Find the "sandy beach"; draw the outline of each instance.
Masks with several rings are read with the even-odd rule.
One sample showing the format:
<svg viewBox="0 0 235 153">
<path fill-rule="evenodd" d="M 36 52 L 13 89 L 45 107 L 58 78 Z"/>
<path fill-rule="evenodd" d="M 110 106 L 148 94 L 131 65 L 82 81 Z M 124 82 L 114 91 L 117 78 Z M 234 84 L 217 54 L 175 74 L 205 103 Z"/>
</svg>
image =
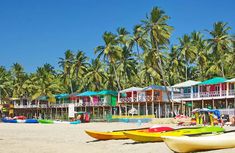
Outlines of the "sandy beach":
<svg viewBox="0 0 235 153">
<path fill-rule="evenodd" d="M 139 126 L 135 123 L 89 123 L 76 125 L 60 124 L 52 124 L 48 125 L 38 124 L 12 124 L 0 123 L 0 153 L 76 153 L 80 152 L 99 153 L 139 153 L 173 153 L 168 148 L 163 142 L 159 143 L 135 143 L 130 140 L 117 140 L 101 141 L 97 141 L 85 134 L 83 130 L 87 129 L 101 131 L 105 131 L 118 129 L 133 128 L 143 127 L 150 126 L 150 124 L 143 124 Z M 212 151 L 208 152 L 223 153 L 230 153 L 235 152 L 235 148 L 233 149 L 227 149 Z M 231 127 L 227 127 L 227 129 L 232 129 Z"/>
</svg>

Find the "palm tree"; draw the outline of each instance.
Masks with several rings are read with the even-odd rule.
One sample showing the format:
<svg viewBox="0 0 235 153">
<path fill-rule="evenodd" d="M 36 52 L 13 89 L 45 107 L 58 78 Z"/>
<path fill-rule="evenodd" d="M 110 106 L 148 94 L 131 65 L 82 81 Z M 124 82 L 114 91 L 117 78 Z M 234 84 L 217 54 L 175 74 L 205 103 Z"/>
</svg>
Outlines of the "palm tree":
<svg viewBox="0 0 235 153">
<path fill-rule="evenodd" d="M 218 65 L 223 77 L 225 77 L 225 64 L 226 58 L 225 58 L 229 52 L 231 46 L 231 38 L 228 32 L 231 28 L 232 27 L 229 27 L 227 23 L 220 22 L 216 22 L 215 24 L 214 22 L 214 26 L 212 31 L 208 31 L 211 37 L 209 40 L 208 38 L 209 46 L 211 49 L 211 56 L 215 57 L 214 58 L 214 61 L 218 61 Z"/>
<path fill-rule="evenodd" d="M 22 87 L 24 83 L 24 82 L 27 78 L 27 74 L 26 76 L 23 68 L 22 65 L 21 65 L 18 63 L 14 63 L 12 67 L 11 72 L 13 79 L 13 92 L 12 96 L 14 97 L 21 98 L 24 96 L 25 96 L 25 92 Z"/>
<path fill-rule="evenodd" d="M 99 57 L 103 56 L 103 60 L 107 63 L 108 63 L 109 66 L 113 68 L 116 79 L 116 81 L 118 86 L 118 90 L 121 90 L 121 88 L 119 80 L 116 69 L 116 61 L 120 59 L 121 55 L 121 47 L 116 44 L 118 44 L 117 37 L 116 35 L 110 32 L 105 32 L 103 35 L 104 46 L 99 46 L 95 48 L 95 54 L 98 53 L 99 53 L 97 57 L 97 58 L 101 58 Z"/>
<path fill-rule="evenodd" d="M 173 28 L 167 24 L 167 22 L 169 18 L 170 17 L 166 15 L 164 11 L 157 7 L 154 7 L 151 12 L 150 17 L 147 16 L 147 19 L 143 21 L 143 25 L 142 25 L 145 32 L 149 34 L 151 47 L 149 50 L 145 50 L 145 52 L 150 53 L 150 55 L 146 55 L 150 58 L 146 60 L 149 60 L 153 63 L 151 64 L 150 65 L 149 70 L 154 76 L 158 77 L 158 72 L 159 72 L 161 76 L 161 80 L 162 80 L 165 87 L 166 93 L 168 93 L 167 88 L 165 75 L 162 64 L 163 62 L 162 57 L 163 57 L 161 52 L 160 49 L 166 47 L 169 43 L 169 39 L 171 35 L 171 30 L 172 32 Z M 170 101 L 169 93 L 168 96 L 168 100 Z M 156 63 L 156 64 L 154 63 L 155 61 Z"/>
<path fill-rule="evenodd" d="M 187 82 L 188 78 L 188 68 L 189 64 L 190 64 L 195 60 L 196 56 L 196 48 L 192 42 L 192 40 L 190 36 L 185 34 L 182 38 L 179 38 L 180 44 L 179 48 L 180 52 L 181 55 L 185 62 L 185 79 Z"/>
<path fill-rule="evenodd" d="M 55 95 L 53 94 L 64 92 L 64 89 L 62 87 L 62 83 L 59 79 L 59 78 L 54 75 L 46 70 L 45 68 L 41 67 L 40 66 L 37 70 L 36 74 L 32 77 L 32 82 L 34 86 L 35 89 L 33 90 L 35 91 L 33 95 L 32 94 L 32 99 L 36 99 L 41 96 L 53 97 Z"/>
<path fill-rule="evenodd" d="M 0 66 L 0 105 L 2 102 L 2 97 L 7 98 L 5 97 L 10 97 L 11 91 L 12 93 L 12 82 L 13 84 L 12 78 L 10 72 L 6 70 L 3 66 Z"/>
<path fill-rule="evenodd" d="M 208 45 L 207 41 L 203 39 L 203 35 L 199 32 L 194 32 L 191 34 L 192 40 L 192 45 L 196 47 L 196 59 L 197 67 L 199 71 L 198 79 L 199 77 L 200 79 L 198 80 L 205 80 L 206 76 L 205 74 L 207 65 L 208 65 Z"/>
<path fill-rule="evenodd" d="M 70 92 L 73 93 L 73 86 L 72 82 L 73 76 L 72 77 L 73 71 L 72 67 L 74 59 L 74 55 L 72 51 L 71 50 L 67 50 L 65 53 L 65 58 L 60 58 L 60 61 L 58 62 L 60 67 L 64 68 L 63 69 L 63 75 L 64 83 L 65 85 L 69 85 L 70 89 Z"/>
<path fill-rule="evenodd" d="M 79 91 L 81 91 L 83 89 L 88 90 L 88 89 L 90 90 L 97 91 L 101 89 L 102 89 L 103 85 L 102 83 L 103 83 L 105 78 L 103 66 L 101 62 L 100 62 L 98 58 L 96 59 L 91 61 L 91 65 L 88 68 L 86 75 L 83 77 L 86 79 L 84 85 L 80 87 Z"/>
</svg>

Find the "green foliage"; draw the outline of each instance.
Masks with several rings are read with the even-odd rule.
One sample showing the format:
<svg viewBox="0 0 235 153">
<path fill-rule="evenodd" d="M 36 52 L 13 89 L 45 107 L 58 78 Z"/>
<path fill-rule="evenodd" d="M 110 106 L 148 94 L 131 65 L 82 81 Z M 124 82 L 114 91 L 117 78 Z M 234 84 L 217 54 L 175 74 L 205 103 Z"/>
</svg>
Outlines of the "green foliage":
<svg viewBox="0 0 235 153">
<path fill-rule="evenodd" d="M 0 98 L 6 98 L 10 97 L 21 98 L 36 99 L 41 96 L 45 96 L 50 97 L 54 94 L 63 93 L 69 93 L 80 92 L 88 90 L 96 91 L 105 89 L 112 90 L 119 90 L 134 86 L 139 86 L 143 87 L 155 84 L 167 86 L 191 79 L 196 80 L 205 80 L 213 77 L 220 76 L 230 78 L 235 77 L 235 37 L 230 34 L 232 28 L 226 23 L 220 22 L 216 22 L 213 26 L 212 30 L 208 30 L 204 33 L 195 31 L 189 34 L 183 35 L 179 40 L 178 44 L 170 44 L 170 39 L 173 28 L 168 23 L 170 17 L 166 15 L 164 11 L 155 6 L 147 17 L 138 24 L 134 26 L 132 33 L 128 31 L 123 27 L 117 28 L 117 32 L 104 32 L 102 38 L 104 43 L 94 48 L 94 52 L 97 56 L 96 59 L 89 59 L 82 50 L 75 52 L 68 50 L 64 52 L 64 57 L 60 58 L 58 63 L 61 69 L 55 71 L 54 67 L 46 63 L 42 67 L 38 67 L 36 72 L 28 74 L 24 72 L 24 67 L 15 62 L 9 71 L 0 65 Z"/>
</svg>

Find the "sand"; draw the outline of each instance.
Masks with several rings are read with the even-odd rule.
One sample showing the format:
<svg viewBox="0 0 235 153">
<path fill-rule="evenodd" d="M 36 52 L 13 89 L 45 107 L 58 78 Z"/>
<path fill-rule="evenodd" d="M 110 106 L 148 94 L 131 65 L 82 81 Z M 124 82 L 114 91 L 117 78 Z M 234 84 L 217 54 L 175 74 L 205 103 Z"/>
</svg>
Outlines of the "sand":
<svg viewBox="0 0 235 153">
<path fill-rule="evenodd" d="M 140 126 L 135 123 L 88 123 L 76 125 L 62 124 L 52 124 L 48 125 L 38 124 L 14 124 L 0 123 L 0 153 L 83 153 L 147 153 L 173 153 L 168 148 L 163 142 L 159 143 L 135 143 L 130 140 L 117 140 L 101 141 L 97 141 L 85 134 L 83 130 L 87 129 L 101 131 L 130 128 L 135 128 L 148 126 L 151 124 L 143 124 Z M 233 149 L 227 149 L 212 151 L 207 152 L 209 153 L 230 153 L 235 152 L 235 148 Z M 234 129 L 233 127 L 228 129 Z"/>
</svg>

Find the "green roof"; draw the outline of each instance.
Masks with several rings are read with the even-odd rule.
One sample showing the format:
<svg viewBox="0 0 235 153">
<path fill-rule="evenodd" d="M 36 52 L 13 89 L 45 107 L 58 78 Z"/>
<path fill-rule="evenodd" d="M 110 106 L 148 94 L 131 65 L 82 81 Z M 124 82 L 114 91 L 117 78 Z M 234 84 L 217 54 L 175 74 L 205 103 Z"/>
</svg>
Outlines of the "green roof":
<svg viewBox="0 0 235 153">
<path fill-rule="evenodd" d="M 227 79 L 220 77 L 217 77 L 210 79 L 202 82 L 197 85 L 210 85 L 215 84 L 224 83 Z"/>
<path fill-rule="evenodd" d="M 97 95 L 110 95 L 117 96 L 118 93 L 115 91 L 107 90 L 103 90 L 99 92 L 98 91 Z"/>
</svg>

